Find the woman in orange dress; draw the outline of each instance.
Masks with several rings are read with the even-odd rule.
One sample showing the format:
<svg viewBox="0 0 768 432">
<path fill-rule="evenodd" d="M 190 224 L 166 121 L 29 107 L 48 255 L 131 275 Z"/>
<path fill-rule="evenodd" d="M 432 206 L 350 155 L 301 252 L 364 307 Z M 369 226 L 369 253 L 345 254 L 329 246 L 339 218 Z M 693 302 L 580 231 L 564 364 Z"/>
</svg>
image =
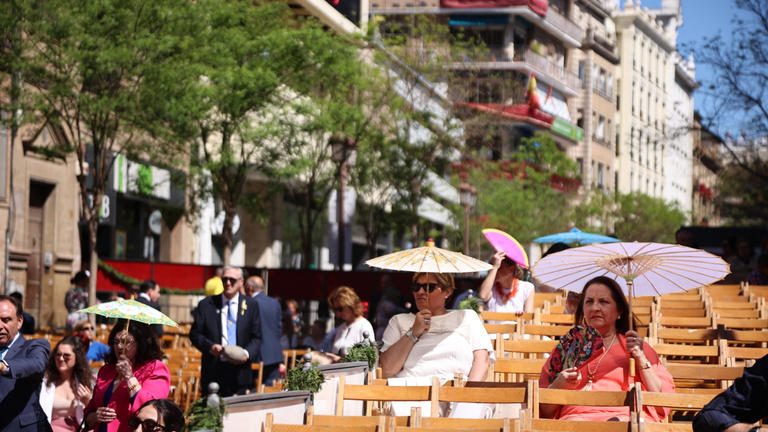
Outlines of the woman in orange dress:
<svg viewBox="0 0 768 432">
<path fill-rule="evenodd" d="M 570 333 L 587 337 L 575 343 L 583 348 L 576 351 L 568 346 L 568 340 L 563 341 L 555 348 L 542 369 L 539 386 L 558 389 L 609 391 L 627 391 L 632 380 L 639 382 L 643 390 L 658 392 L 675 392 L 672 376 L 660 362 L 657 353 L 634 332 L 629 330 L 629 307 L 621 288 L 615 280 L 601 275 L 587 282 L 581 296 L 575 315 L 575 329 Z M 615 421 L 629 421 L 629 407 L 602 407 L 542 405 L 540 410 L 542 417 L 570 420 Z M 668 415 L 669 409 L 646 407 L 643 414 L 647 421 L 659 421 Z M 634 378 L 630 377 L 630 368 L 629 356 L 635 359 Z M 600 337 L 592 341 L 586 340 L 596 331 Z M 579 354 L 584 361 L 577 361 Z"/>
</svg>

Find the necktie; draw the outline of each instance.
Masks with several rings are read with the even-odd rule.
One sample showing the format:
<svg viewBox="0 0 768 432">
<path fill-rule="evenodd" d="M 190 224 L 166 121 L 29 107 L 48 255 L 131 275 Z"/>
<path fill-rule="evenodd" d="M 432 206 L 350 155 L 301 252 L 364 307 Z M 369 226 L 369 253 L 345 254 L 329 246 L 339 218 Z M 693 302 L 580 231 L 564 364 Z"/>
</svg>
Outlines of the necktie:
<svg viewBox="0 0 768 432">
<path fill-rule="evenodd" d="M 230 301 L 228 309 L 227 328 L 227 339 L 228 345 L 237 345 L 236 334 L 236 326 L 237 304 L 235 301 Z"/>
</svg>

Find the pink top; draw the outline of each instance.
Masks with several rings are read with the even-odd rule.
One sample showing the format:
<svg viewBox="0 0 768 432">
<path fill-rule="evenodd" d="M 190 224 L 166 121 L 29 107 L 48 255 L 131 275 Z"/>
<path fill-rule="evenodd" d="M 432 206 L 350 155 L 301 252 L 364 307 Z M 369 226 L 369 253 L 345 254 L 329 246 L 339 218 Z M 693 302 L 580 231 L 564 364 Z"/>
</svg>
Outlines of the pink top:
<svg viewBox="0 0 768 432">
<path fill-rule="evenodd" d="M 597 363 L 602 351 L 593 355 L 590 360 L 580 367 L 582 380 L 578 388 L 583 389 L 588 379 L 588 366 L 595 370 L 595 377 L 592 384 L 592 390 L 599 391 L 627 391 L 630 383 L 629 370 L 629 357 L 626 347 L 626 339 L 624 335 L 618 335 L 618 342 L 613 345 L 599 364 Z M 608 407 L 574 406 L 561 406 L 561 408 L 554 418 L 567 420 L 602 421 L 615 417 L 625 420 L 629 415 L 629 407 Z M 661 382 L 662 392 L 675 392 L 675 388 L 673 378 L 659 360 L 658 356 L 648 343 L 643 343 L 643 349 L 646 357 L 651 363 L 654 371 Z M 644 407 L 645 420 L 658 422 L 668 415 L 670 410 L 666 409 L 650 407 Z M 543 387 L 549 386 L 545 372 L 549 367 L 548 359 L 543 368 L 539 383 Z M 641 382 L 641 387 L 644 390 L 648 389 L 642 381 L 641 365 L 636 362 L 636 370 L 634 379 Z"/>
<path fill-rule="evenodd" d="M 140 384 L 141 388 L 131 402 L 126 382 L 122 381 L 113 391 L 110 399 L 106 406 L 113 408 L 117 414 L 117 418 L 107 425 L 107 432 L 129 432 L 128 420 L 131 415 L 135 413 L 142 404 L 149 400 L 167 398 L 170 390 L 170 373 L 168 368 L 161 360 L 150 360 L 133 371 Z M 98 375 L 92 398 L 85 410 L 86 415 L 91 412 L 95 411 L 97 407 L 102 406 L 105 393 L 112 384 L 117 374 L 115 364 L 107 364 L 100 369 Z M 94 429 L 98 430 L 98 426 Z"/>
</svg>

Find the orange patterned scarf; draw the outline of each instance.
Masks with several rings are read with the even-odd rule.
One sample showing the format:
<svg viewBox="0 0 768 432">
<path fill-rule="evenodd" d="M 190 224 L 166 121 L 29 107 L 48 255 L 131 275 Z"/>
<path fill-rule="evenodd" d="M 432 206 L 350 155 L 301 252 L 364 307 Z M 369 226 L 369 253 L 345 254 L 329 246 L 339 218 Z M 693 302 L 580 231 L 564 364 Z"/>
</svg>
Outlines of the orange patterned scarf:
<svg viewBox="0 0 768 432">
<path fill-rule="evenodd" d="M 501 305 L 505 304 L 517 294 L 518 290 L 518 285 L 519 281 L 517 278 L 513 278 L 512 288 L 509 292 L 505 294 L 503 288 L 498 283 L 494 284 L 494 288 L 498 295 L 501 299 Z"/>
</svg>

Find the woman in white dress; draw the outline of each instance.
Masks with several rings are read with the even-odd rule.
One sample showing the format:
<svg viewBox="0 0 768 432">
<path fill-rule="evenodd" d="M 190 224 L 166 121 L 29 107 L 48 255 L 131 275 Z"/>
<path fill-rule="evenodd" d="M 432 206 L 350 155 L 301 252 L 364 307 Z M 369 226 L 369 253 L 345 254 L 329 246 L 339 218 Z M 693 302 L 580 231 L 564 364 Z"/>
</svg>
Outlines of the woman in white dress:
<svg viewBox="0 0 768 432">
<path fill-rule="evenodd" d="M 517 264 L 506 256 L 504 251 L 496 252 L 491 261 L 492 267 L 480 287 L 478 295 L 486 303 L 486 310 L 496 312 L 508 312 L 520 315 L 524 313 L 534 313 L 534 285 L 521 279 L 521 270 Z"/>
<path fill-rule="evenodd" d="M 414 275 L 412 290 L 418 312 L 399 314 L 392 318 L 384 333 L 380 363 L 384 378 L 395 377 L 401 378 L 438 376 L 443 381 L 453 379 L 458 372 L 471 381 L 485 381 L 493 350 L 489 337 L 478 314 L 472 310 L 446 310 L 446 303 L 455 290 L 454 278 L 449 274 L 418 273 Z"/>
<path fill-rule="evenodd" d="M 338 362 L 344 357 L 352 346 L 367 339 L 370 343 L 375 344 L 375 338 L 372 324 L 363 315 L 363 307 L 360 298 L 352 288 L 345 286 L 341 286 L 332 291 L 328 298 L 329 308 L 334 312 L 335 316 L 342 321 L 333 331 L 334 334 L 330 351 L 325 353 L 333 362 Z"/>
</svg>

